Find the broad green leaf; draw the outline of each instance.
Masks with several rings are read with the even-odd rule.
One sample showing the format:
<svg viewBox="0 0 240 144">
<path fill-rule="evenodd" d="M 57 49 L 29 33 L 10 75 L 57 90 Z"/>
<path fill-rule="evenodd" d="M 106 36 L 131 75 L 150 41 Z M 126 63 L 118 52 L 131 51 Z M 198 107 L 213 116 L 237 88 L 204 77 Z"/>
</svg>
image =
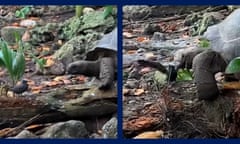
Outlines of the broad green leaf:
<svg viewBox="0 0 240 144">
<path fill-rule="evenodd" d="M 3 60 L 3 55 L 1 50 L 0 53 L 0 67 L 5 67 L 5 64 Z"/>
<path fill-rule="evenodd" d="M 39 66 L 42 71 L 44 68 L 45 63 L 46 65 L 46 59 L 37 59 L 36 62 Z"/>
<path fill-rule="evenodd" d="M 240 57 L 237 57 L 233 59 L 228 65 L 225 71 L 227 73 L 231 74 L 232 73 L 236 73 L 240 72 Z"/>
<path fill-rule="evenodd" d="M 15 31 L 14 33 L 15 39 L 16 43 L 17 42 L 21 41 L 20 35 L 21 34 Z"/>
<path fill-rule="evenodd" d="M 20 13 L 21 13 L 18 9 L 15 13 L 16 18 L 17 17 L 20 17 Z"/>
<path fill-rule="evenodd" d="M 15 52 L 10 49 L 9 48 L 6 42 L 4 41 L 1 42 L 1 46 L 3 57 L 3 59 L 2 59 L 6 67 L 11 74 L 12 72 L 12 68 L 13 60 L 16 55 Z"/>
<path fill-rule="evenodd" d="M 20 11 L 26 15 L 27 14 L 30 12 L 30 7 L 26 6 L 25 7 L 20 10 Z"/>
<path fill-rule="evenodd" d="M 13 71 L 13 76 L 15 81 L 19 80 L 23 75 L 25 70 L 25 60 L 24 53 L 20 52 L 19 51 L 13 61 L 13 69 L 12 67 Z"/>
<path fill-rule="evenodd" d="M 40 59 L 35 56 L 36 55 L 30 54 L 32 58 L 33 58 L 36 63 L 36 65 L 37 63 L 41 70 L 45 69 L 44 68 L 45 63 L 46 65 L 46 59 Z"/>
<path fill-rule="evenodd" d="M 193 80 L 193 76 L 192 72 L 186 69 L 180 69 L 177 74 L 177 81 L 188 81 Z"/>
<path fill-rule="evenodd" d="M 103 17 L 105 19 L 112 14 L 113 8 L 113 6 L 107 6 L 104 8 Z"/>
</svg>

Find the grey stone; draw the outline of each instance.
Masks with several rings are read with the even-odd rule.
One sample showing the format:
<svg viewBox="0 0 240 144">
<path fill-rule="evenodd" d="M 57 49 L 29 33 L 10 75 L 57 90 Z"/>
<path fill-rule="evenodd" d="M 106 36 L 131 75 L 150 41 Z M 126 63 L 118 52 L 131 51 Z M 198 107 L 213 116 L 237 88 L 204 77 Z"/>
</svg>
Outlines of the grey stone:
<svg viewBox="0 0 240 144">
<path fill-rule="evenodd" d="M 117 138 L 117 122 L 118 124 L 117 119 L 118 118 L 114 117 L 112 118 L 107 122 L 103 125 L 102 129 L 103 133 L 103 138 Z"/>
<path fill-rule="evenodd" d="M 16 42 L 15 39 L 15 33 L 18 33 L 20 36 L 21 38 L 25 32 L 26 29 L 22 27 L 12 26 L 5 26 L 7 27 L 3 27 L 1 30 L 1 34 L 2 38 L 10 44 L 14 44 Z"/>
<path fill-rule="evenodd" d="M 53 57 L 56 59 L 61 60 L 65 58 L 73 58 L 73 56 L 80 56 L 78 57 L 79 59 L 77 60 L 84 59 L 85 53 L 91 49 L 96 46 L 97 42 L 97 40 L 101 38 L 101 34 L 97 33 L 91 33 L 93 34 L 88 34 L 85 36 L 77 36 L 73 38 L 67 42 L 58 50 L 54 53 Z"/>
<path fill-rule="evenodd" d="M 19 139 L 24 138 L 40 138 L 29 131 L 28 130 L 24 130 L 20 132 L 17 136 L 13 137 L 14 138 L 18 139 L 19 137 Z"/>
<path fill-rule="evenodd" d="M 88 132 L 86 128 L 85 129 L 85 124 L 83 122 L 74 120 L 69 120 L 71 121 L 64 122 L 60 122 L 53 125 L 49 127 L 47 131 L 43 134 L 42 133 L 41 138 L 87 138 L 88 134 Z"/>
</svg>

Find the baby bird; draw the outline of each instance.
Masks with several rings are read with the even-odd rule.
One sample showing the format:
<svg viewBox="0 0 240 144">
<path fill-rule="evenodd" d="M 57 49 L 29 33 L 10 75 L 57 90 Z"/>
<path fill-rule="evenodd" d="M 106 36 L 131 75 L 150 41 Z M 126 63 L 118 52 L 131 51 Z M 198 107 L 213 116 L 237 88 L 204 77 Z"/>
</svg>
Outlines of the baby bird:
<svg viewBox="0 0 240 144">
<path fill-rule="evenodd" d="M 26 80 L 22 80 L 21 83 L 16 85 L 12 88 L 9 89 L 14 92 L 16 94 L 21 94 L 26 91 L 28 90 L 28 84 Z"/>
</svg>

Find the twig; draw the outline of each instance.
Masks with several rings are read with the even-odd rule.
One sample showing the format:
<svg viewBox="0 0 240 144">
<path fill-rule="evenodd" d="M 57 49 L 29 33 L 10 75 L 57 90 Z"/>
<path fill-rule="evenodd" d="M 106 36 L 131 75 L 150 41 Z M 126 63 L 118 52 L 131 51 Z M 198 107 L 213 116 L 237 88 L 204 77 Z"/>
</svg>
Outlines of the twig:
<svg viewBox="0 0 240 144">
<path fill-rule="evenodd" d="M 0 138 L 10 137 L 13 136 L 17 134 L 25 128 L 26 126 L 39 119 L 41 115 L 50 111 L 52 110 L 50 109 L 51 110 L 44 111 L 39 114 L 36 115 L 20 125 L 12 129 L 10 129 L 10 130 L 6 132 L 1 135 L 0 134 Z"/>
</svg>

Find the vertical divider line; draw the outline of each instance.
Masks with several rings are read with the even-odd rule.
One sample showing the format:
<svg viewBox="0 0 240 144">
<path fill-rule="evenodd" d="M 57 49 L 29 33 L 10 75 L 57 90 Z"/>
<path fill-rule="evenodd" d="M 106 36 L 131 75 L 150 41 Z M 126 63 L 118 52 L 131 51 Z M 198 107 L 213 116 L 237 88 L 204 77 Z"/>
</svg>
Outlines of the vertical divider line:
<svg viewBox="0 0 240 144">
<path fill-rule="evenodd" d="M 123 6 L 122 4 L 118 4 L 117 7 L 117 16 L 118 34 L 118 52 L 117 50 L 118 56 L 118 64 L 117 73 L 118 91 L 117 89 L 118 94 L 117 99 L 118 97 L 118 139 L 122 139 L 123 138 L 122 123 L 123 110 L 122 106 L 122 84 L 123 84 L 122 80 L 123 76 L 122 63 L 122 15 L 122 6 Z"/>
</svg>

